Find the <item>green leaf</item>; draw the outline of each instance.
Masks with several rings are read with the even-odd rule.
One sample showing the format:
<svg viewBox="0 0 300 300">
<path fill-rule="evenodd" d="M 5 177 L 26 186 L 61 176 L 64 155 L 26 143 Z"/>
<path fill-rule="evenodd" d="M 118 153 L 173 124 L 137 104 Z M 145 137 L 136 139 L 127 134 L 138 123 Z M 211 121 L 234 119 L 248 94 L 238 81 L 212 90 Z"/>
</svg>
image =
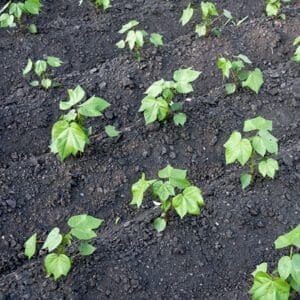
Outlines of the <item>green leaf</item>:
<svg viewBox="0 0 300 300">
<path fill-rule="evenodd" d="M 202 73 L 197 71 L 190 69 L 192 68 L 189 68 L 185 69 L 179 69 L 175 71 L 173 75 L 173 79 L 177 82 L 181 82 L 188 83 L 195 81 L 200 75 Z"/>
<path fill-rule="evenodd" d="M 18 2 L 20 3 L 11 3 L 11 5 L 9 7 L 9 14 L 13 14 L 18 20 L 20 20 L 24 9 L 24 3 Z"/>
<path fill-rule="evenodd" d="M 247 87 L 258 94 L 259 91 L 264 82 L 263 75 L 260 69 L 257 68 L 253 71 L 249 72 L 249 74 L 247 80 L 242 82 L 242 86 L 245 87 Z"/>
<path fill-rule="evenodd" d="M 69 227 L 73 228 L 77 228 L 81 227 L 91 229 L 96 229 L 100 227 L 100 225 L 105 221 L 102 219 L 96 218 L 92 216 L 86 214 L 82 214 L 80 215 L 76 215 L 69 218 L 68 222 L 67 222 Z"/>
<path fill-rule="evenodd" d="M 264 272 L 260 271 L 255 276 L 253 285 L 249 292 L 252 296 L 252 299 L 263 300 L 289 300 L 290 288 L 289 284 L 282 279 L 280 278 L 272 278 L 271 276 Z"/>
<path fill-rule="evenodd" d="M 207 19 L 210 16 L 218 16 L 218 12 L 215 5 L 211 2 L 206 2 L 202 1 L 201 3 L 201 7 L 202 15 L 203 19 Z"/>
<path fill-rule="evenodd" d="M 263 140 L 260 136 L 255 136 L 252 140 L 252 146 L 255 151 L 263 157 L 264 157 L 264 156 L 266 152 L 266 147 Z"/>
<path fill-rule="evenodd" d="M 239 58 L 244 62 L 248 64 L 252 64 L 252 62 L 246 55 L 240 54 L 237 56 Z"/>
<path fill-rule="evenodd" d="M 30 72 L 31 71 L 33 67 L 33 63 L 31 59 L 29 58 L 27 62 L 27 64 L 25 68 L 23 70 L 23 76 L 24 76 Z"/>
<path fill-rule="evenodd" d="M 139 24 L 140 23 L 136 20 L 132 20 L 130 21 L 126 24 L 122 26 L 122 28 L 117 32 L 121 33 L 121 34 L 126 32 Z"/>
<path fill-rule="evenodd" d="M 60 229 L 57 227 L 56 227 L 52 229 L 48 235 L 42 247 L 42 249 L 47 249 L 47 247 L 49 252 L 50 252 L 57 248 L 61 243 L 63 238 L 61 234 L 60 233 Z"/>
<path fill-rule="evenodd" d="M 197 24 L 195 30 L 195 31 L 198 35 L 200 37 L 206 36 L 207 32 L 207 28 L 205 24 Z"/>
<path fill-rule="evenodd" d="M 105 126 L 105 131 L 108 136 L 112 138 L 115 137 L 119 136 L 120 135 L 120 131 L 117 130 L 115 126 L 110 125 L 106 125 L 108 126 Z"/>
<path fill-rule="evenodd" d="M 252 175 L 245 173 L 240 176 L 240 181 L 243 189 L 246 189 L 251 183 L 252 179 Z"/>
<path fill-rule="evenodd" d="M 71 268 L 71 260 L 68 256 L 64 254 L 60 254 L 52 253 L 53 254 L 48 254 L 45 259 L 44 263 L 46 270 L 49 275 L 53 275 L 55 280 L 56 280 L 62 276 L 62 275 L 66 276 L 70 270 Z"/>
<path fill-rule="evenodd" d="M 278 271 L 281 278 L 285 280 L 288 278 L 291 272 L 292 268 L 292 261 L 289 256 L 282 256 L 278 262 Z"/>
<path fill-rule="evenodd" d="M 254 278 L 255 276 L 258 272 L 262 272 L 266 273 L 267 271 L 267 267 L 268 267 L 267 263 L 263 262 L 265 263 L 262 263 L 256 266 L 255 272 L 254 270 L 251 274 Z"/>
<path fill-rule="evenodd" d="M 38 31 L 37 26 L 34 24 L 30 24 L 28 27 L 29 32 L 32 34 L 36 34 Z"/>
<path fill-rule="evenodd" d="M 275 248 L 278 249 L 279 249 L 291 246 L 300 247 L 300 227 L 298 224 L 298 226 L 289 232 L 278 237 L 275 242 Z"/>
<path fill-rule="evenodd" d="M 217 67 L 222 71 L 223 77 L 228 78 L 229 78 L 230 74 L 230 69 L 231 71 L 232 66 L 231 62 L 223 57 L 221 58 L 219 58 L 217 62 Z"/>
<path fill-rule="evenodd" d="M 16 23 L 14 21 L 14 16 L 12 15 L 6 14 L 8 13 L 2 13 L 4 14 L 0 14 L 0 28 L 10 27 L 11 28 L 16 26 Z"/>
<path fill-rule="evenodd" d="M 161 170 L 160 170 L 158 174 L 159 177 L 165 179 L 165 178 L 169 178 L 170 183 L 175 187 L 182 189 L 186 188 L 190 186 L 190 184 L 186 177 L 187 175 L 187 171 L 185 170 L 173 168 L 171 165 L 166 165 L 168 166 Z"/>
<path fill-rule="evenodd" d="M 47 69 L 47 65 L 46 61 L 42 60 L 37 60 L 34 65 L 34 70 L 36 74 L 40 77 L 43 73 L 45 73 Z"/>
<path fill-rule="evenodd" d="M 265 177 L 267 176 L 273 179 L 275 176 L 276 171 L 280 170 L 279 169 L 278 163 L 277 160 L 270 158 L 266 159 L 265 159 L 260 162 L 259 163 L 258 167 L 259 171 L 263 177 Z"/>
<path fill-rule="evenodd" d="M 154 195 L 158 196 L 160 199 L 160 200 L 164 202 L 164 201 L 168 200 L 170 196 L 174 196 L 175 194 L 175 190 L 173 185 L 172 185 L 168 182 L 164 182 L 160 180 L 153 182 L 152 188 Z"/>
<path fill-rule="evenodd" d="M 89 240 L 96 237 L 97 235 L 92 229 L 83 227 L 75 227 L 77 228 L 72 228 L 70 232 L 71 234 L 80 240 Z"/>
<path fill-rule="evenodd" d="M 187 94 L 191 92 L 193 92 L 193 88 L 191 84 L 187 82 L 177 82 L 175 86 L 176 87 L 176 91 L 179 93 L 183 94 Z"/>
<path fill-rule="evenodd" d="M 60 67 L 63 63 L 60 59 L 60 58 L 52 56 L 48 56 L 47 59 L 47 64 L 51 66 L 52 67 Z"/>
<path fill-rule="evenodd" d="M 268 152 L 272 154 L 278 154 L 278 139 L 276 138 L 271 134 L 267 131 L 265 130 L 259 130 L 258 135 L 262 138 Z"/>
<path fill-rule="evenodd" d="M 96 249 L 97 248 L 92 245 L 88 243 L 81 243 L 79 247 L 79 249 L 80 255 L 87 256 L 93 254 Z"/>
<path fill-rule="evenodd" d="M 90 98 L 82 104 L 80 105 L 79 106 L 78 112 L 82 115 L 88 117 L 95 117 L 102 116 L 102 112 L 111 105 L 105 100 L 99 97 L 93 96 Z"/>
<path fill-rule="evenodd" d="M 40 0 L 26 0 L 24 4 L 24 7 L 25 11 L 26 11 L 31 14 L 35 15 L 39 14 L 41 9 L 42 5 L 40 2 Z"/>
<path fill-rule="evenodd" d="M 173 118 L 173 120 L 175 124 L 175 125 L 183 127 L 187 119 L 187 117 L 185 113 L 176 113 Z"/>
<path fill-rule="evenodd" d="M 266 8 L 266 12 L 267 16 L 277 16 L 279 12 L 279 10 L 281 6 L 280 1 L 277 0 L 276 2 L 272 1 L 272 2 L 267 3 Z"/>
<path fill-rule="evenodd" d="M 236 89 L 236 85 L 233 83 L 227 83 L 229 84 L 225 84 L 225 90 L 228 95 L 235 93 Z"/>
<path fill-rule="evenodd" d="M 190 186 L 185 189 L 182 194 L 180 194 L 176 196 L 172 199 L 172 204 L 174 208 L 180 217 L 182 218 L 187 214 L 195 215 L 199 215 L 200 214 L 200 210 L 199 206 L 203 206 L 205 204 L 201 194 L 201 190 L 198 188 L 194 186 Z"/>
<path fill-rule="evenodd" d="M 156 97 L 162 93 L 164 86 L 165 81 L 162 79 L 158 81 L 156 81 L 146 90 L 145 94 L 150 95 L 148 96 Z"/>
<path fill-rule="evenodd" d="M 157 47 L 160 46 L 161 46 L 165 43 L 163 43 L 163 38 L 161 34 L 155 33 L 151 33 L 150 38 L 150 42 Z"/>
<path fill-rule="evenodd" d="M 186 9 L 183 10 L 182 15 L 180 19 L 180 21 L 182 25 L 183 26 L 184 26 L 189 22 L 193 15 L 194 11 L 194 10 L 191 6 L 191 4 L 189 4 Z"/>
<path fill-rule="evenodd" d="M 255 130 L 259 130 L 272 131 L 272 121 L 265 119 L 262 117 L 258 116 L 258 117 L 251 119 L 245 121 L 243 131 L 246 132 L 252 131 Z"/>
<path fill-rule="evenodd" d="M 55 123 L 52 128 L 52 135 L 51 150 L 54 154 L 58 153 L 61 159 L 63 160 L 71 155 L 75 156 L 79 152 L 83 153 L 84 151 L 85 145 L 89 143 L 89 139 L 86 132 L 80 125 L 75 122 L 70 122 L 63 120 Z"/>
<path fill-rule="evenodd" d="M 116 43 L 116 46 L 120 49 L 121 49 L 125 48 L 125 44 L 126 44 L 124 40 L 120 40 L 120 41 Z"/>
<path fill-rule="evenodd" d="M 135 33 L 135 44 L 138 48 L 142 48 L 144 44 L 144 35 L 143 31 L 139 30 L 138 29 Z M 130 41 L 128 41 L 129 43 L 130 45 Z M 130 47 L 132 50 L 133 48 L 132 46 L 132 48 Z"/>
<path fill-rule="evenodd" d="M 27 239 L 24 245 L 25 249 L 25 254 L 28 258 L 29 260 L 36 252 L 36 248 L 37 234 L 35 233 L 28 239 Z"/>
<path fill-rule="evenodd" d="M 31 81 L 30 84 L 32 87 L 38 87 L 39 85 L 39 81 L 35 80 L 33 81 Z"/>
<path fill-rule="evenodd" d="M 166 226 L 166 220 L 162 218 L 158 217 L 160 218 L 157 218 L 155 219 L 153 224 L 155 229 L 157 232 L 161 232 L 165 230 Z"/>
<path fill-rule="evenodd" d="M 233 18 L 232 13 L 228 10 L 224 9 L 223 12 L 223 14 L 227 19 L 232 20 L 233 20 Z"/>
<path fill-rule="evenodd" d="M 41 84 L 45 89 L 49 89 L 50 88 L 52 84 L 52 80 L 48 79 L 42 79 Z"/>
<path fill-rule="evenodd" d="M 294 254 L 292 257 L 291 276 L 299 285 L 300 281 L 300 254 Z"/>
<path fill-rule="evenodd" d="M 130 203 L 132 205 L 137 205 L 137 207 L 140 207 L 142 203 L 144 196 L 144 194 L 149 187 L 156 181 L 154 180 L 147 180 L 145 179 L 145 175 L 143 172 L 141 179 L 140 179 L 135 183 L 132 185 L 131 189 L 133 197 Z"/>
<path fill-rule="evenodd" d="M 59 106 L 61 110 L 67 110 L 69 109 L 74 105 L 81 101 L 85 96 L 85 91 L 79 85 L 74 89 L 68 89 L 69 100 L 67 101 L 60 101 Z"/>
</svg>

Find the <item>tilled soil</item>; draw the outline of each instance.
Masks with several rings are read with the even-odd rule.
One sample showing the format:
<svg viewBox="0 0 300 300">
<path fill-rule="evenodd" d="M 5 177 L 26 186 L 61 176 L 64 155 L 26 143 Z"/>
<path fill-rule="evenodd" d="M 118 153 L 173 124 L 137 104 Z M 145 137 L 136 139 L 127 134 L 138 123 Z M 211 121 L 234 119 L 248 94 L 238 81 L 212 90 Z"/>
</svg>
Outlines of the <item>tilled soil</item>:
<svg viewBox="0 0 300 300">
<path fill-rule="evenodd" d="M 289 60 L 293 52 L 292 41 L 299 33 L 299 4 L 295 3 L 285 7 L 286 21 L 265 18 L 263 1 L 222 0 L 214 1 L 219 8 L 226 8 L 239 18 L 249 15 L 248 21 L 238 28 L 231 26 L 227 27 L 220 38 L 198 39 L 193 32 L 194 23 L 182 28 L 178 21 L 188 1 L 144 0 L 114 0 L 112 8 L 105 13 L 96 14 L 94 7 L 87 1 L 80 8 L 75 1 L 44 1 L 43 14 L 33 19 L 40 31 L 35 35 L 16 30 L 0 30 L 0 132 L 1 136 L 0 151 L 0 299 L 249 299 L 247 292 L 251 284 L 251 273 L 259 262 L 268 261 L 272 267 L 281 253 L 274 250 L 273 243 L 276 237 L 299 223 L 300 167 L 300 91 L 299 66 Z M 68 159 L 63 163 L 49 151 L 51 126 L 60 115 L 58 102 L 66 97 L 66 89 L 75 87 L 79 83 L 89 94 L 103 97 L 112 104 L 102 119 L 96 118 L 90 122 L 96 133 L 101 133 L 107 123 L 122 129 L 122 135 L 117 139 L 110 139 L 101 134 L 95 138 L 82 157 Z M 44 275 L 42 255 L 29 261 L 23 256 L 23 243 L 34 231 L 43 237 L 55 226 L 65 228 L 68 217 L 80 213 L 86 213 L 106 219 L 95 242 L 97 250 L 91 257 L 75 257 L 72 270 L 68 276 L 56 282 Z M 173 213 L 166 230 L 159 234 L 153 230 L 151 220 L 160 213 L 154 208 L 150 196 L 140 210 L 129 205 L 131 197 L 130 187 L 144 171 L 150 179 L 169 163 L 178 168 L 187 169 L 191 182 L 201 188 L 207 204 L 200 217 L 187 217 L 182 220 Z M 249 190 L 242 191 L 239 182 L 240 166 L 225 166 L 223 145 L 233 129 L 241 130 L 243 121 L 258 115 L 273 120 L 274 134 L 279 139 L 280 151 L 279 156 L 280 170 L 274 181 L 258 178 Z M 170 79 L 174 70 L 180 67 L 189 67 L 204 72 L 194 84 L 195 91 L 186 98 L 184 109 L 189 118 L 184 128 L 175 127 L 171 122 L 144 126 L 143 115 L 137 111 L 144 92 L 152 82 L 161 78 Z M 240 53 L 247 55 L 264 73 L 265 83 L 259 95 L 247 91 L 241 91 L 231 96 L 225 96 L 220 72 L 216 67 L 217 57 L 236 55 Z M 143 54 L 144 60 L 138 64 L 127 50 L 118 50 L 114 44 L 121 38 L 117 32 L 120 27 L 133 18 L 138 19 L 145 30 L 164 34 L 165 46 L 159 49 L 147 47 Z M 47 92 L 29 87 L 21 72 L 29 56 L 36 61 L 46 55 L 58 56 L 66 63 L 54 73 L 64 86 Z"/>
</svg>

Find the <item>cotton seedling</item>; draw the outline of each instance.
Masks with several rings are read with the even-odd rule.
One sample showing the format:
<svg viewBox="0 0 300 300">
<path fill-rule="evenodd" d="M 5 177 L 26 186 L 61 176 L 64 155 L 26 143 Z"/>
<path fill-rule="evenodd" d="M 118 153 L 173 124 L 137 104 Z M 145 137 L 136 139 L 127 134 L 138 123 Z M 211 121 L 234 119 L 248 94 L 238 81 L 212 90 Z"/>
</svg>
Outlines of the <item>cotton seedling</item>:
<svg viewBox="0 0 300 300">
<path fill-rule="evenodd" d="M 168 215 L 173 208 L 182 219 L 187 215 L 200 215 L 201 209 L 205 204 L 201 191 L 199 188 L 191 184 L 187 178 L 187 171 L 185 170 L 173 168 L 173 167 L 169 165 L 158 172 L 159 179 L 147 180 L 144 173 L 138 181 L 132 185 L 132 199 L 130 203 L 131 205 L 135 205 L 139 208 L 142 204 L 146 191 L 150 189 L 154 198 L 156 199 L 155 204 L 161 207 L 161 213 L 160 217 L 156 218 L 153 223 L 155 229 L 159 232 L 165 230 L 168 219 Z"/>
<path fill-rule="evenodd" d="M 293 43 L 293 44 L 296 48 L 296 49 L 293 56 L 292 57 L 292 61 L 296 62 L 300 62 L 300 36 L 296 37 Z"/>
<path fill-rule="evenodd" d="M 99 97 L 93 96 L 79 105 L 85 98 L 86 93 L 79 85 L 74 89 L 68 89 L 69 101 L 61 101 L 59 105 L 60 109 L 68 112 L 60 117 L 60 118 L 53 126 L 51 136 L 52 136 L 50 148 L 52 153 L 57 154 L 57 152 L 62 161 L 71 155 L 75 156 L 79 153 L 83 153 L 86 146 L 89 142 L 89 137 L 92 131 L 92 128 L 85 128 L 85 121 L 87 117 L 97 117 L 102 116 L 103 111 L 111 105 L 107 101 Z M 112 132 L 111 127 L 109 132 Z"/>
<path fill-rule="evenodd" d="M 185 114 L 177 111 L 182 110 L 183 102 L 174 102 L 175 94 L 187 94 L 193 91 L 192 82 L 194 81 L 200 76 L 201 72 L 195 71 L 190 68 L 185 69 L 180 69 L 175 71 L 173 75 L 173 80 L 169 81 L 166 81 L 163 79 L 156 81 L 149 87 L 145 93 L 147 96 L 143 98 L 142 103 L 139 109 L 139 112 L 143 112 L 146 125 L 155 122 L 156 120 L 163 121 L 167 119 L 167 117 L 173 114 L 173 119 L 174 123 L 178 126 L 184 126 L 187 118 Z"/>
<path fill-rule="evenodd" d="M 275 242 L 275 249 L 281 249 L 289 247 L 289 255 L 284 255 L 278 260 L 277 267 L 272 273 L 268 273 L 268 264 L 264 262 L 257 266 L 255 271 L 252 273 L 253 279 L 253 284 L 249 292 L 253 300 L 266 299 L 277 299 L 284 300 L 295 299 L 291 296 L 294 292 L 300 295 L 300 252 L 299 254 L 300 246 L 300 225 L 289 232 L 278 237 Z"/>
<path fill-rule="evenodd" d="M 0 14 L 0 28 L 12 28 L 18 26 L 16 25 L 21 25 L 22 27 L 22 18 L 24 14 L 34 15 L 38 15 L 40 13 L 42 5 L 40 1 L 41 0 L 27 0 L 23 2 L 12 2 L 10 1 L 1 9 Z"/>
<path fill-rule="evenodd" d="M 34 87 L 38 87 L 40 86 L 46 90 L 52 87 L 58 86 L 59 84 L 48 77 L 50 76 L 47 75 L 47 71 L 49 67 L 56 68 L 60 67 L 63 63 L 60 59 L 60 58 L 52 56 L 48 56 L 45 60 L 38 60 L 34 62 L 29 58 L 26 66 L 23 70 L 23 76 L 27 76 L 28 74 L 32 74 L 32 75 L 37 77 L 39 79 L 37 80 L 35 79 L 30 81 L 30 85 Z"/>
<path fill-rule="evenodd" d="M 210 2 L 201 2 L 200 8 L 202 17 L 201 23 L 196 25 L 195 31 L 199 37 L 203 37 L 208 36 L 211 32 L 215 36 L 219 37 L 222 31 L 226 25 L 230 23 L 237 27 L 241 25 L 248 17 L 246 17 L 240 20 L 235 19 L 232 15 L 230 11 L 226 10 L 223 11 L 223 14 L 220 15 L 214 3 Z M 194 9 L 190 3 L 184 11 L 183 9 L 182 15 L 180 19 L 180 23 L 184 26 L 191 20 L 194 14 Z M 218 27 L 212 26 L 223 17 L 225 18 L 225 22 Z"/>
<path fill-rule="evenodd" d="M 231 61 L 223 57 L 219 58 L 217 62 L 217 67 L 221 70 L 223 75 L 223 78 L 234 82 L 225 84 L 225 90 L 227 94 L 233 94 L 239 87 L 243 87 L 248 88 L 256 93 L 259 92 L 264 82 L 263 74 L 259 68 L 255 68 L 254 70 L 249 70 L 249 67 L 252 63 L 248 57 L 244 55 L 240 54 L 237 56 L 235 56 L 235 60 Z"/>
<path fill-rule="evenodd" d="M 75 244 L 80 255 L 85 256 L 91 255 L 96 249 L 93 245 L 89 243 L 93 238 L 98 237 L 94 229 L 98 229 L 103 222 L 103 220 L 84 214 L 81 215 L 77 215 L 70 217 L 67 223 L 70 228 L 70 231 L 66 233 L 62 233 L 58 227 L 53 228 L 49 233 L 41 248 L 41 250 L 47 251 L 48 253 L 45 258 L 44 263 L 45 270 L 49 276 L 53 276 L 55 280 L 59 279 L 62 275 L 67 276 L 72 266 L 72 260 L 68 250 L 71 246 Z M 25 255 L 30 259 L 36 254 L 38 241 L 36 232 L 24 243 L 25 251 Z"/>
<path fill-rule="evenodd" d="M 265 12 L 266 10 L 266 15 L 270 17 L 275 17 L 279 16 L 283 19 L 287 18 L 286 17 L 285 14 L 280 13 L 282 7 L 282 3 L 288 3 L 292 1 L 290 0 L 266 0 L 266 5 Z"/>
<path fill-rule="evenodd" d="M 256 131 L 256 134 L 249 137 L 242 137 L 241 133 L 237 131 L 233 132 L 230 137 L 224 145 L 225 149 L 225 155 L 226 165 L 231 164 L 237 161 L 244 167 L 248 162 L 249 168 L 249 173 L 243 173 L 240 177 L 241 184 L 243 189 L 247 188 L 253 181 L 258 171 L 263 177 L 268 177 L 274 179 L 276 173 L 279 169 L 278 161 L 275 159 L 268 156 L 272 154 L 277 155 L 278 153 L 278 140 L 270 132 L 272 129 L 272 121 L 260 117 L 256 117 L 245 121 L 243 131 L 246 133 Z"/>
<path fill-rule="evenodd" d="M 127 44 L 130 50 L 134 52 L 134 55 L 137 60 L 140 61 L 142 57 L 141 53 L 141 49 L 142 49 L 145 43 L 145 37 L 149 38 L 150 43 L 152 43 L 155 47 L 162 46 L 163 44 L 163 36 L 158 33 L 151 33 L 150 35 L 144 30 L 136 30 L 132 29 L 135 28 L 140 23 L 136 20 L 131 20 L 131 21 L 124 25 L 122 27 L 119 31 L 120 34 L 124 34 L 127 33 L 126 38 L 119 41 L 116 45 L 117 47 L 121 49 L 125 48 L 126 44 Z"/>
<path fill-rule="evenodd" d="M 111 7 L 111 1 L 109 0 L 93 0 L 93 1 L 95 4 L 97 10 L 99 10 L 101 7 L 104 11 Z M 80 0 L 79 5 L 81 5 L 82 4 L 84 0 Z"/>
</svg>

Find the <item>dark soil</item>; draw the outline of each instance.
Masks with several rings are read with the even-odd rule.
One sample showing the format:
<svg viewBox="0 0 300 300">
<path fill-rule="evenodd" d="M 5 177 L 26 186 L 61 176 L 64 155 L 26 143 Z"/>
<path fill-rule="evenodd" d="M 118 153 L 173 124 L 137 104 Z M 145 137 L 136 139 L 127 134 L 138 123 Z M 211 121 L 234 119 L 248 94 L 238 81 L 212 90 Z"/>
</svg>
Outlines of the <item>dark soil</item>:
<svg viewBox="0 0 300 300">
<path fill-rule="evenodd" d="M 264 16 L 264 1 L 223 0 L 214 1 L 219 8 L 226 8 L 240 18 L 249 15 L 249 20 L 239 28 L 228 26 L 221 38 L 198 39 L 193 32 L 193 24 L 181 27 L 178 20 L 188 1 L 144 0 L 114 0 L 112 8 L 105 13 L 96 14 L 93 6 L 87 0 L 80 8 L 74 0 L 49 1 L 44 1 L 43 14 L 28 21 L 37 23 L 39 33 L 34 35 L 16 30 L 0 30 L 0 37 L 0 234 L 0 299 L 248 299 L 247 291 L 251 285 L 251 273 L 259 262 L 267 261 L 273 267 L 281 252 L 274 250 L 273 243 L 276 237 L 299 223 L 300 211 L 300 118 L 299 65 L 289 62 L 293 52 L 292 41 L 299 33 L 299 2 L 286 7 L 287 21 L 273 20 Z M 58 102 L 66 97 L 66 89 L 75 87 L 79 83 L 91 95 L 96 94 L 108 100 L 112 105 L 103 118 L 95 118 L 91 123 L 96 133 L 103 132 L 104 125 L 112 124 L 123 130 L 122 136 L 116 140 L 101 136 L 93 140 L 82 157 L 68 159 L 63 163 L 49 151 L 51 126 L 59 116 Z M 76 257 L 70 275 L 56 282 L 44 275 L 42 255 L 29 261 L 23 256 L 23 243 L 34 231 L 43 237 L 55 226 L 64 227 L 69 216 L 85 212 L 106 219 L 95 242 L 98 250 L 90 257 Z M 150 178 L 168 164 L 188 170 L 189 179 L 202 189 L 207 204 L 200 217 L 188 217 L 182 220 L 175 214 L 171 216 L 167 229 L 160 235 L 153 230 L 151 221 L 158 213 L 153 207 L 150 196 L 140 210 L 128 205 L 131 199 L 130 187 L 139 178 L 142 171 Z M 248 191 L 242 191 L 239 182 L 240 166 L 225 166 L 223 144 L 233 129 L 241 130 L 244 120 L 259 115 L 273 120 L 275 136 L 280 140 L 280 171 L 274 181 L 258 178 Z M 170 122 L 145 127 L 143 116 L 138 110 L 144 91 L 153 81 L 161 78 L 170 79 L 173 71 L 180 67 L 191 67 L 204 73 L 194 84 L 195 91 L 184 105 L 189 119 L 184 128 L 177 128 Z M 265 83 L 259 95 L 246 91 L 225 98 L 220 73 L 216 67 L 217 57 L 246 54 L 264 73 Z M 119 50 L 114 45 L 120 38 L 117 30 L 132 18 L 139 19 L 142 27 L 150 32 L 161 32 L 165 38 L 165 46 L 157 51 L 150 47 L 143 52 L 145 60 L 138 64 L 127 50 Z M 59 56 L 66 64 L 56 72 L 64 87 L 47 92 L 30 87 L 21 74 L 28 58 L 39 59 L 46 55 Z"/>
</svg>

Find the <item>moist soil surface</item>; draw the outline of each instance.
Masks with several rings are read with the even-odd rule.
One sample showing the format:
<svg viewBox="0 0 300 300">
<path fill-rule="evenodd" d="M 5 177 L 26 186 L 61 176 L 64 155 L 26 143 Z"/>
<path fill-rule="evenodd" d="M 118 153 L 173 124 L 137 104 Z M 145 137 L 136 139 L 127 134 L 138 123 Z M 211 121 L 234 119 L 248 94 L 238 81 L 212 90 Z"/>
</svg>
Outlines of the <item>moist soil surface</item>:
<svg viewBox="0 0 300 300">
<path fill-rule="evenodd" d="M 40 31 L 34 35 L 18 29 L 0 31 L 0 231 L 0 299 L 249 299 L 248 292 L 252 282 L 251 273 L 257 264 L 267 261 L 272 269 L 284 251 L 275 251 L 273 243 L 277 236 L 286 232 L 299 223 L 300 211 L 300 116 L 299 65 L 290 61 L 294 48 L 291 43 L 299 33 L 299 2 L 285 6 L 286 21 L 267 18 L 264 14 L 264 1 L 220 0 L 214 1 L 219 9 L 227 8 L 238 18 L 250 16 L 240 27 L 227 26 L 220 38 L 198 38 L 193 32 L 197 17 L 187 26 L 181 27 L 178 20 L 188 1 L 144 0 L 113 0 L 113 7 L 106 12 L 97 14 L 92 4 L 87 0 L 81 7 L 75 0 L 45 1 L 41 16 L 26 19 L 25 23 L 35 23 Z M 45 276 L 42 251 L 29 262 L 23 255 L 23 242 L 35 231 L 43 239 L 55 225 L 66 230 L 66 221 L 71 215 L 86 213 L 105 219 L 95 240 L 96 252 L 88 257 L 75 256 L 70 274 L 57 281 Z M 191 182 L 202 189 L 206 204 L 200 217 L 181 218 L 171 213 L 167 229 L 162 233 L 156 233 L 151 222 L 160 212 L 155 209 L 149 194 L 140 209 L 130 206 L 132 184 L 145 172 L 148 178 L 155 178 L 159 169 L 169 164 L 187 170 Z M 257 178 L 250 188 L 243 192 L 238 180 L 243 168 L 237 165 L 225 166 L 223 145 L 233 130 L 242 130 L 243 120 L 259 116 L 273 120 L 273 133 L 279 140 L 280 150 L 278 155 L 280 170 L 274 180 Z M 111 103 L 103 118 L 94 118 L 90 122 L 96 135 L 82 156 L 61 161 L 49 151 L 51 127 L 60 115 L 57 103 L 67 97 L 66 88 L 73 88 L 79 84 L 91 95 L 99 95 Z M 185 100 L 184 111 L 189 118 L 183 128 L 177 127 L 170 121 L 145 126 L 143 116 L 138 110 L 144 92 L 156 79 L 171 79 L 173 71 L 181 67 L 190 67 L 203 73 L 194 84 L 194 92 L 178 100 Z M 247 55 L 264 73 L 265 83 L 259 94 L 244 90 L 230 96 L 225 95 L 221 74 L 216 67 L 217 58 L 223 56 L 231 57 L 240 53 Z M 116 32 L 131 19 L 138 19 L 142 29 L 163 34 L 165 45 L 158 49 L 146 45 L 141 63 L 136 62 L 129 51 L 115 48 L 115 43 L 122 37 Z M 64 86 L 46 91 L 30 87 L 22 72 L 28 57 L 36 60 L 48 55 L 59 56 L 65 64 L 54 72 L 55 78 Z M 116 140 L 106 137 L 103 129 L 106 124 L 114 125 L 123 132 Z"/>
</svg>

